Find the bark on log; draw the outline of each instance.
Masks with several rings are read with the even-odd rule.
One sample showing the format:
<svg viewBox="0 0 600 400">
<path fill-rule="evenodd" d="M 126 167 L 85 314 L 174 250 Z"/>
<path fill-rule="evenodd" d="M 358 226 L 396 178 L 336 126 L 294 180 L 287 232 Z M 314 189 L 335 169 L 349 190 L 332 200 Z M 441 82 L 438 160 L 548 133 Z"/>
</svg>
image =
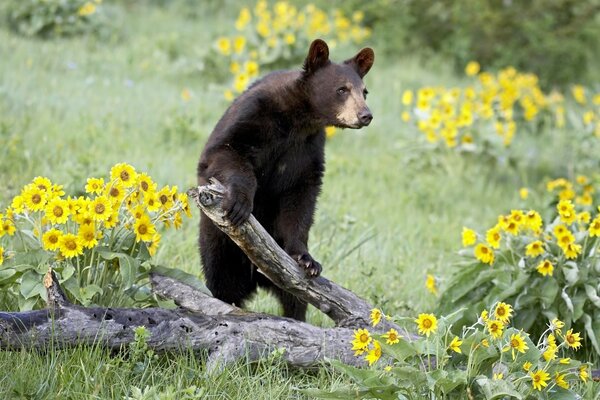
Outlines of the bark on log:
<svg viewBox="0 0 600 400">
<path fill-rule="evenodd" d="M 286 318 L 246 312 L 221 302 L 181 282 L 157 275 L 152 276 L 153 282 L 160 292 L 176 301 L 183 301 L 185 309 L 170 310 L 157 308 L 138 309 L 87 307 L 76 306 L 67 301 L 53 272 L 49 271 L 44 280 L 48 296 L 49 309 L 24 312 L 0 312 L 0 349 L 37 348 L 41 349 L 100 344 L 111 349 L 120 349 L 133 341 L 136 327 L 144 325 L 149 332 L 148 345 L 157 351 L 207 351 L 209 370 L 220 368 L 233 361 L 246 357 L 251 361 L 267 356 L 275 350 L 284 349 L 282 356 L 291 365 L 302 367 L 316 366 L 327 358 L 336 359 L 351 365 L 364 365 L 364 360 L 353 356 L 350 343 L 353 331 L 347 328 L 321 328 Z M 197 313 L 189 310 L 199 308 L 208 313 Z M 190 298 L 200 299 L 198 308 Z M 213 309 L 206 309 L 204 302 L 206 299 Z M 191 297 L 178 297 L 182 293 Z"/>
<path fill-rule="evenodd" d="M 340 327 L 354 327 L 368 325 L 369 316 L 373 306 L 350 291 L 323 277 L 309 278 L 293 259 L 283 250 L 252 215 L 247 221 L 237 228 L 233 227 L 225 215 L 221 207 L 221 201 L 227 189 L 215 179 L 211 179 L 211 184 L 188 190 L 188 195 L 195 201 L 202 211 L 208 217 L 238 245 L 262 273 L 280 288 L 311 304 L 326 314 Z M 381 329 L 399 328 L 386 321 L 382 321 Z"/>
</svg>

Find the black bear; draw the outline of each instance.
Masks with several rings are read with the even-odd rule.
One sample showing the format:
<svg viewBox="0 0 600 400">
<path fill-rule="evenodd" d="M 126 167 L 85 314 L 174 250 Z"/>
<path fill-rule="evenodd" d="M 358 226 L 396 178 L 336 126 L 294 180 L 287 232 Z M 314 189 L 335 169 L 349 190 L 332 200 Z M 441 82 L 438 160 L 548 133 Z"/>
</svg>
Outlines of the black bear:
<svg viewBox="0 0 600 400">
<path fill-rule="evenodd" d="M 360 128 L 369 124 L 373 117 L 365 102 L 367 91 L 362 80 L 374 63 L 374 51 L 369 48 L 362 49 L 356 56 L 341 63 L 330 62 L 328 45 L 318 38 L 311 45 L 301 71 L 281 71 L 270 73 L 252 85 L 231 104 L 210 135 L 201 156 L 197 171 L 199 185 L 205 184 L 213 176 L 226 186 L 227 192 L 223 201 L 223 207 L 230 221 L 237 227 L 252 213 L 285 251 L 311 276 L 318 276 L 322 266 L 310 256 L 307 248 L 308 236 L 322 182 L 324 162 L 325 127 L 332 125 L 344 128 Z M 239 306 L 253 293 L 258 285 L 268 288 L 280 299 L 286 317 L 304 320 L 307 306 L 304 302 L 274 286 L 268 279 L 258 272 L 241 250 L 205 216 L 201 214 L 200 227 L 200 253 L 207 285 L 217 299 Z"/>
</svg>

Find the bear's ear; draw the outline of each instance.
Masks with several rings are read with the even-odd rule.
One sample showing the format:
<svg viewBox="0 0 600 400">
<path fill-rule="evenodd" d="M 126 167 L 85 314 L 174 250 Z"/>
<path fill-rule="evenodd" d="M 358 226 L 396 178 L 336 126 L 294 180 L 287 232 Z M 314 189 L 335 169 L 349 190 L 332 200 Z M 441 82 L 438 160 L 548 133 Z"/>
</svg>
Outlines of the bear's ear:
<svg viewBox="0 0 600 400">
<path fill-rule="evenodd" d="M 372 66 L 374 62 L 374 51 L 370 48 L 364 48 L 358 52 L 356 56 L 352 58 L 345 61 L 344 63 L 348 64 L 354 67 L 354 68 L 361 78 L 362 78 L 368 73 Z"/>
<path fill-rule="evenodd" d="M 306 75 L 311 74 L 320 68 L 330 63 L 329 58 L 329 51 L 328 46 L 325 41 L 320 39 L 316 39 L 311 43 L 309 51 L 307 56 L 304 62 L 303 68 Z"/>
</svg>

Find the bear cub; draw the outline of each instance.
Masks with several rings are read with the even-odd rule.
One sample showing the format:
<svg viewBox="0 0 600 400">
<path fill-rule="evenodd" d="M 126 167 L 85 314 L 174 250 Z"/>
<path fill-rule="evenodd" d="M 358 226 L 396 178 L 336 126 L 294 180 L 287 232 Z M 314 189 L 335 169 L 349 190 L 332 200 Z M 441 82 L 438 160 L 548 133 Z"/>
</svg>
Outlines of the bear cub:
<svg viewBox="0 0 600 400">
<path fill-rule="evenodd" d="M 201 155 L 197 171 L 199 185 L 207 184 L 210 177 L 218 179 L 228 189 L 222 204 L 230 221 L 236 226 L 246 221 L 252 213 L 285 251 L 312 277 L 320 275 L 321 266 L 308 252 L 307 243 L 324 171 L 325 126 L 357 129 L 369 125 L 373 117 L 365 102 L 367 91 L 362 79 L 372 67 L 374 60 L 374 51 L 366 47 L 353 57 L 341 63 L 330 62 L 328 45 L 318 38 L 311 45 L 301 71 L 277 71 L 267 75 L 252 85 L 231 104 L 212 132 Z M 272 291 L 280 300 L 286 317 L 305 320 L 307 304 L 278 288 L 262 275 L 232 240 L 218 229 L 207 216 L 201 215 L 199 244 L 203 268 L 208 287 L 215 297 L 225 302 L 239 306 L 252 295 L 258 285 Z"/>
</svg>

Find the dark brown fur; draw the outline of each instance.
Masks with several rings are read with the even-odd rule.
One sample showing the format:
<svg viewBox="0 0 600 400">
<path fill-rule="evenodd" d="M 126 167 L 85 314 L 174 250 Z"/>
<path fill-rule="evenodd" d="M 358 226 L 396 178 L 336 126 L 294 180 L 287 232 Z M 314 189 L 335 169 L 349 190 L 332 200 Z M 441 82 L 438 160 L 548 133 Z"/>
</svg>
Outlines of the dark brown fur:
<svg viewBox="0 0 600 400">
<path fill-rule="evenodd" d="M 202 153 L 198 168 L 198 184 L 207 184 L 209 177 L 215 177 L 229 189 L 222 205 L 234 226 L 243 223 L 252 213 L 281 246 L 306 270 L 309 276 L 318 276 L 322 266 L 308 254 L 307 242 L 324 171 L 325 126 L 332 125 L 342 127 L 359 128 L 370 123 L 372 116 L 364 101 L 366 93 L 362 79 L 373 63 L 374 58 L 372 49 L 364 49 L 353 58 L 341 64 L 330 63 L 327 45 L 319 39 L 312 43 L 302 71 L 281 71 L 266 75 L 235 100 L 215 127 Z M 305 320 L 306 304 L 277 288 L 256 269 L 239 248 L 203 214 L 200 223 L 200 250 L 207 285 L 214 296 L 226 302 L 240 306 L 255 290 L 257 285 L 269 288 L 281 299 L 285 316 Z M 339 115 L 346 118 L 340 121 Z"/>
</svg>

